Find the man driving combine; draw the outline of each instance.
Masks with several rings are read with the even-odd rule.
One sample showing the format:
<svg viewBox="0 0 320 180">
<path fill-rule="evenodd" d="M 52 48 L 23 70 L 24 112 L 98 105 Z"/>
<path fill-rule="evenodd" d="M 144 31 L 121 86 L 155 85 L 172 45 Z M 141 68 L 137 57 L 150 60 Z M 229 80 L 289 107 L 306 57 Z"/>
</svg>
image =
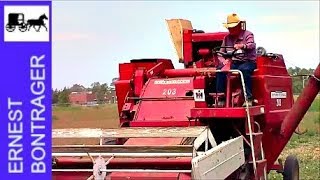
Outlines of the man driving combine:
<svg viewBox="0 0 320 180">
<path fill-rule="evenodd" d="M 245 29 L 245 22 L 240 20 L 237 14 L 234 13 L 227 16 L 227 22 L 223 25 L 229 30 L 229 34 L 225 37 L 220 50 L 222 52 L 232 51 L 236 49 L 237 50 L 242 50 L 244 53 L 241 59 L 237 58 L 228 59 L 220 58 L 220 64 L 218 69 L 220 69 L 227 65 L 229 61 L 233 61 L 232 62 L 230 69 L 238 69 L 243 73 L 246 91 L 249 106 L 252 106 L 253 97 L 252 96 L 252 81 L 251 76 L 253 72 L 256 67 L 256 46 L 253 33 Z M 217 93 L 224 93 L 226 86 L 226 73 L 217 73 Z M 218 102 L 218 105 L 225 105 L 225 100 L 223 99 Z M 223 48 L 223 46 L 232 46 L 229 48 Z"/>
</svg>

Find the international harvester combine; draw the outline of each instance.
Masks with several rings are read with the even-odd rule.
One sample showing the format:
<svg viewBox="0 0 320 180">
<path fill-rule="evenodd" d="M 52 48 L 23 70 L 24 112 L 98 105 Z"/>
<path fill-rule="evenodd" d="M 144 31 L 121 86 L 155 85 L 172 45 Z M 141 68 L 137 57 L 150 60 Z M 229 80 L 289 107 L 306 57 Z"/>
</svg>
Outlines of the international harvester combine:
<svg viewBox="0 0 320 180">
<path fill-rule="evenodd" d="M 53 146 L 52 153 L 52 166 L 53 180 L 97 180 L 142 179 L 159 180 L 170 179 L 174 180 L 209 179 L 247 179 L 251 180 L 266 179 L 269 172 L 275 170 L 283 175 L 283 179 L 299 179 L 299 166 L 298 159 L 291 154 L 282 161 L 278 158 L 313 101 L 319 92 L 320 88 L 320 64 L 316 69 L 298 99 L 294 102 L 292 88 L 292 79 L 288 73 L 284 59 L 281 54 L 269 53 L 262 47 L 257 48 L 257 67 L 253 74 L 253 92 L 254 102 L 253 106 L 248 106 L 243 77 L 241 71 L 228 69 L 220 70 L 216 68 L 218 56 L 229 58 L 242 55 L 235 51 L 224 53 L 219 52 L 226 32 L 216 32 L 210 33 L 194 29 L 190 21 L 181 19 L 166 20 L 171 37 L 179 58 L 179 62 L 184 64 L 184 69 L 175 69 L 171 60 L 162 58 L 146 59 L 134 59 L 127 63 L 119 63 L 119 80 L 115 83 L 120 125 L 119 129 L 92 129 L 88 128 L 74 129 L 53 129 L 53 138 L 59 139 L 74 138 L 84 139 L 96 138 L 98 143 L 94 145 L 61 145 Z M 227 72 L 226 93 L 216 93 L 216 74 L 222 71 Z M 223 95 L 226 99 L 226 103 L 222 106 L 218 106 L 218 101 Z"/>
</svg>

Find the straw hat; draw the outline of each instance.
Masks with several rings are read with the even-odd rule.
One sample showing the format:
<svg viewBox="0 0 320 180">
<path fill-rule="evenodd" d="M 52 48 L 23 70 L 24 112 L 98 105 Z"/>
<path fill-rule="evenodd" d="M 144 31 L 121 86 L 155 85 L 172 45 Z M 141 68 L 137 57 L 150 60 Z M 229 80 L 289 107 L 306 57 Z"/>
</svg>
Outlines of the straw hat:
<svg viewBox="0 0 320 180">
<path fill-rule="evenodd" d="M 227 17 L 227 22 L 222 24 L 225 26 L 224 27 L 228 28 L 232 28 L 238 25 L 241 21 L 237 14 L 233 13 L 234 14 L 229 14 Z"/>
</svg>

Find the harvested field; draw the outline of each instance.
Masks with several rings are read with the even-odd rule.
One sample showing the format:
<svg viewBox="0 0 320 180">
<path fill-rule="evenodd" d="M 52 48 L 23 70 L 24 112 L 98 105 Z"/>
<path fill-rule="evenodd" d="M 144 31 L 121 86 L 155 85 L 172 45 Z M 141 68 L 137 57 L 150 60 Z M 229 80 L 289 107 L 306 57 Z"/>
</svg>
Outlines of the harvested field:
<svg viewBox="0 0 320 180">
<path fill-rule="evenodd" d="M 82 107 L 78 106 L 74 107 L 53 107 L 53 129 L 62 128 L 117 128 L 118 124 L 117 105 L 113 104 L 109 105 L 104 105 L 92 107 Z M 100 142 L 95 139 L 84 140 L 74 139 L 63 140 L 57 139 L 53 139 L 53 145 L 60 144 L 96 144 Z"/>
</svg>

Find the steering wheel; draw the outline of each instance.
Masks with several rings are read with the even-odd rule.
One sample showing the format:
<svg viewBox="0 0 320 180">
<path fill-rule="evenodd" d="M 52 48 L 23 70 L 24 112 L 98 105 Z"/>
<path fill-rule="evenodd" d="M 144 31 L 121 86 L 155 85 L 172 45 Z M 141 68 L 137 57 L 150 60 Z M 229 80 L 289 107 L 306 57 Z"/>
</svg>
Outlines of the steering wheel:
<svg viewBox="0 0 320 180">
<path fill-rule="evenodd" d="M 226 59 L 229 58 L 227 59 L 232 59 L 232 57 L 242 60 L 241 59 L 245 58 L 244 57 L 245 53 L 244 51 L 240 49 L 240 50 L 235 49 L 233 46 L 218 46 L 220 47 L 215 47 L 212 52 L 213 52 L 213 54 L 219 55 Z M 222 52 L 220 52 L 220 48 L 228 48 L 233 49 L 232 51 Z"/>
</svg>

